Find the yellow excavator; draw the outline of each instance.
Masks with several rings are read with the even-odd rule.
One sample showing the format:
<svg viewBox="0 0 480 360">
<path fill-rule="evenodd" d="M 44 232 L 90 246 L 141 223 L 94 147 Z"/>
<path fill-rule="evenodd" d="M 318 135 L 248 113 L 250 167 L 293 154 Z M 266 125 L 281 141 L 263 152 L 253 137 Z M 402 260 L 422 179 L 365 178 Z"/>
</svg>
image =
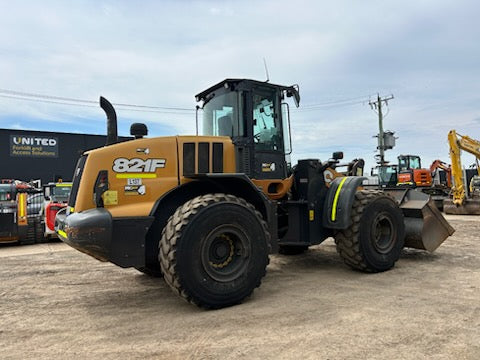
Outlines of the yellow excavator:
<svg viewBox="0 0 480 360">
<path fill-rule="evenodd" d="M 147 138 L 147 127 L 143 124 L 133 124 L 131 130 L 134 140 L 118 143 L 115 109 L 105 98 L 100 97 L 100 104 L 107 116 L 107 146 L 83 153 L 77 164 L 68 206 L 57 213 L 55 228 L 60 238 L 69 245 L 102 261 L 109 261 L 123 267 L 133 267 L 147 274 L 162 276 L 175 293 L 189 302 L 205 308 L 219 308 L 236 304 L 250 295 L 265 275 L 270 253 L 279 252 L 286 254 L 299 253 L 334 236 L 339 254 L 347 265 L 354 269 L 366 272 L 378 272 L 392 269 L 404 246 L 434 251 L 454 230 L 435 207 L 429 197 L 412 189 L 397 189 L 390 192 L 362 189 L 363 176 L 340 176 L 335 169 L 341 166 L 342 152 L 334 152 L 331 160 L 302 159 L 293 167 L 288 161 L 291 150 L 288 98 L 298 106 L 300 99 L 298 86 L 286 86 L 246 79 L 226 79 L 199 93 L 196 97 L 203 110 L 202 135 Z M 346 175 L 362 174 L 363 162 L 358 160 L 347 165 Z"/>
<path fill-rule="evenodd" d="M 480 215 L 480 198 L 475 188 L 478 177 L 472 179 L 470 186 L 470 194 L 467 190 L 466 177 L 462 168 L 461 157 L 461 150 L 468 152 L 476 157 L 478 175 L 480 175 L 480 170 L 478 166 L 478 161 L 480 158 L 480 142 L 469 137 L 458 133 L 454 130 L 450 130 L 448 134 L 448 141 L 450 149 L 451 167 L 451 172 L 453 179 L 452 192 L 452 198 L 445 199 L 443 211 L 447 214 L 472 215 Z"/>
</svg>

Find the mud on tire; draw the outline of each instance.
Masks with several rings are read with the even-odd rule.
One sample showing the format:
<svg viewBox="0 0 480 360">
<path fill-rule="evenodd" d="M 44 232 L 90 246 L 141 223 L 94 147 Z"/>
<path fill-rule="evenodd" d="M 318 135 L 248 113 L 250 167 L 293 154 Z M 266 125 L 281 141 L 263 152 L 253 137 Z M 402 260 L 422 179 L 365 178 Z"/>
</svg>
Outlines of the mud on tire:
<svg viewBox="0 0 480 360">
<path fill-rule="evenodd" d="M 381 191 L 375 190 L 364 190 L 356 192 L 352 210 L 352 224 L 346 229 L 335 232 L 335 239 L 337 251 L 347 265 L 354 269 L 369 272 L 381 272 L 391 269 L 399 257 L 404 244 L 405 230 L 403 215 L 395 200 Z"/>
<path fill-rule="evenodd" d="M 168 221 L 163 231 L 159 246 L 159 258 L 164 278 L 173 291 L 189 302 L 205 308 L 220 308 L 237 304 L 250 295 L 260 284 L 269 261 L 268 252 L 270 237 L 266 223 L 259 212 L 253 206 L 242 199 L 231 195 L 221 194 L 207 194 L 193 199 L 178 208 Z"/>
</svg>

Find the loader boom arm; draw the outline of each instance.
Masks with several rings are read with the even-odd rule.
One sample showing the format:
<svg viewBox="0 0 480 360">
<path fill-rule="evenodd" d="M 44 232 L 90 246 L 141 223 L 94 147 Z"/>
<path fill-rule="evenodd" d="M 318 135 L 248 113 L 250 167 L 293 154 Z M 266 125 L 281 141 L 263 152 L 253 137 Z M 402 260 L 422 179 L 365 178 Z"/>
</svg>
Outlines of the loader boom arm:
<svg viewBox="0 0 480 360">
<path fill-rule="evenodd" d="M 453 201 L 455 205 L 462 205 L 465 201 L 466 197 L 466 193 L 462 168 L 461 161 L 461 150 L 467 151 L 475 156 L 477 160 L 480 159 L 480 142 L 465 135 L 458 134 L 455 130 L 451 130 L 448 134 L 448 140 L 450 148 L 450 155 L 452 166 L 451 170 L 454 183 L 452 187 L 453 193 Z"/>
</svg>

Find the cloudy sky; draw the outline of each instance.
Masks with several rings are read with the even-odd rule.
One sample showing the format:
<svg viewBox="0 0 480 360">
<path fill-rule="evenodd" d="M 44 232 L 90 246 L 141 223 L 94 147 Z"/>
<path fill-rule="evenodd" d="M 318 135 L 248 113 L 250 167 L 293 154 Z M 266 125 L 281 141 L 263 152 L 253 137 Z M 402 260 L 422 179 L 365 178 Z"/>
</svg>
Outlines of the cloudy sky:
<svg viewBox="0 0 480 360">
<path fill-rule="evenodd" d="M 480 4 L 474 0 L 334 1 L 101 1 L 0 1 L 0 128 L 105 134 L 106 129 L 104 112 L 94 104 L 102 94 L 112 102 L 156 107 L 117 107 L 120 135 L 128 135 L 129 123 L 141 121 L 148 125 L 151 136 L 195 133 L 194 94 L 227 77 L 266 79 L 263 58 L 267 62 L 271 82 L 286 85 L 299 84 L 302 98 L 301 107 L 291 113 L 294 153 L 294 159 L 309 157 L 325 160 L 333 151 L 344 150 L 346 160 L 363 156 L 369 167 L 373 166 L 378 128 L 377 116 L 367 103 L 377 95 L 394 95 L 394 100 L 390 101 L 384 127 L 398 135 L 396 148 L 387 152 L 387 159 L 393 161 L 399 153 L 421 154 L 425 166 L 437 158 L 448 161 L 447 133 L 451 128 L 480 140 L 480 27 L 479 22 Z M 463 161 L 468 165 L 474 160 L 466 155 Z M 66 101 L 58 98 L 85 100 L 92 102 Z"/>
</svg>

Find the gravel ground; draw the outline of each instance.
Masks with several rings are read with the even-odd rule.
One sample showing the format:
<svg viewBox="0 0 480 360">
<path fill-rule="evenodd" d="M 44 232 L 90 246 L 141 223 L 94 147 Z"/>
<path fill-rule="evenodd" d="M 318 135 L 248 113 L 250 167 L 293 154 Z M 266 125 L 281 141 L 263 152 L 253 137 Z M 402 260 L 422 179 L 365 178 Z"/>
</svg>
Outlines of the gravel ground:
<svg viewBox="0 0 480 360">
<path fill-rule="evenodd" d="M 177 298 L 162 280 L 148 277 L 132 269 L 122 269 L 108 263 L 101 263 L 60 243 L 25 246 L 0 246 L 0 359 L 100 358 L 105 359 L 277 359 L 281 358 L 294 359 L 480 359 L 480 217 L 447 216 L 457 231 L 433 254 L 415 250 L 405 250 L 394 269 L 382 274 L 365 274 L 353 271 L 344 266 L 336 253 L 333 241 L 329 240 L 301 255 L 293 256 L 273 255 L 263 284 L 244 304 L 221 310 L 209 311 L 199 309 Z"/>
</svg>

